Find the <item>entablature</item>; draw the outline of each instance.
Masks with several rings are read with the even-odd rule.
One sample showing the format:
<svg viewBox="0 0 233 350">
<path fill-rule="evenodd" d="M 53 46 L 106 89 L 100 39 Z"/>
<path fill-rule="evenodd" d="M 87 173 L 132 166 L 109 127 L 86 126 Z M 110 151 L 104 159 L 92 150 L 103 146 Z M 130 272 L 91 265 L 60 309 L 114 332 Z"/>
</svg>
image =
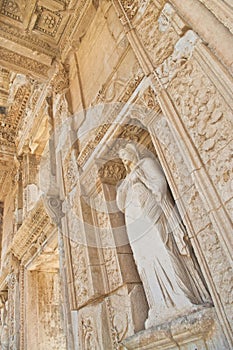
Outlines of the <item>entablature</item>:
<svg viewBox="0 0 233 350">
<path fill-rule="evenodd" d="M 51 220 L 44 206 L 43 200 L 41 198 L 35 206 L 28 215 L 14 237 L 11 245 L 9 249 L 17 258 L 17 259 L 27 261 L 42 247 L 49 237 L 54 232 L 55 226 Z"/>
</svg>

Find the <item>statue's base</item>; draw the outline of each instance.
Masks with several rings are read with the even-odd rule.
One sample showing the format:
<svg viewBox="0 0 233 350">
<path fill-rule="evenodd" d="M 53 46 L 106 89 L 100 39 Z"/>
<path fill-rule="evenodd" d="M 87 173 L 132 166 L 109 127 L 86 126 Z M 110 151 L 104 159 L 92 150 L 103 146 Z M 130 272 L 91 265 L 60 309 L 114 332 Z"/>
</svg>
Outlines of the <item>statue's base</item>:
<svg viewBox="0 0 233 350">
<path fill-rule="evenodd" d="M 209 308 L 203 308 L 203 309 L 185 316 L 177 318 L 169 322 L 141 331 L 134 335 L 122 341 L 122 345 L 126 349 L 138 350 L 136 349 L 145 350 L 168 349 L 173 350 L 177 349 L 182 350 L 209 350 L 218 349 L 225 350 L 229 349 L 225 337 L 222 332 L 218 327 L 218 323 L 216 319 L 216 315 L 213 307 Z"/>
</svg>

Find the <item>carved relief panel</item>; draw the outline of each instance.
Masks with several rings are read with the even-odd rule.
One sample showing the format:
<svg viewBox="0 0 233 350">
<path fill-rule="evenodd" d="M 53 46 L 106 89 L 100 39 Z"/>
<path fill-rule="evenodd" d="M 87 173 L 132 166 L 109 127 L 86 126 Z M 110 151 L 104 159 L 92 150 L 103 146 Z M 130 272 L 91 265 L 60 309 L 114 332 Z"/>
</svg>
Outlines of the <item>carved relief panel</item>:
<svg viewBox="0 0 233 350">
<path fill-rule="evenodd" d="M 94 349 L 98 350 L 105 349 L 113 349 L 118 350 L 122 349 L 121 341 L 126 337 L 142 329 L 143 325 L 143 320 L 146 315 L 146 304 L 141 287 L 138 285 L 131 288 L 123 287 L 111 296 L 103 299 L 96 305 L 89 305 L 79 311 L 79 345 L 82 350 Z M 137 319 L 134 312 L 134 303 L 139 303 L 141 310 L 140 317 Z"/>
<path fill-rule="evenodd" d="M 232 199 L 231 192 L 230 176 L 231 172 L 232 164 L 230 155 L 231 151 L 231 132 L 232 124 L 231 122 L 232 110 L 229 105 L 225 102 L 224 98 L 210 80 L 204 73 L 196 61 L 191 60 L 183 66 L 183 68 L 171 82 L 168 89 L 173 99 L 180 114 L 184 124 L 194 143 L 206 168 L 214 183 L 224 204 Z"/>
</svg>

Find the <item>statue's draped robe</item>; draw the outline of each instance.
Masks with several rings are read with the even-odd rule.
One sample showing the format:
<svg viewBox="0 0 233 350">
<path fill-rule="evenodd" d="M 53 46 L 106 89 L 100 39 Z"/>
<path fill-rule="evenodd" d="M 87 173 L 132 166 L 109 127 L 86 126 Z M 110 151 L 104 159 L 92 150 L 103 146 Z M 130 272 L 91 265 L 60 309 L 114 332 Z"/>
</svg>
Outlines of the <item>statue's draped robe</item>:
<svg viewBox="0 0 233 350">
<path fill-rule="evenodd" d="M 191 307 L 194 304 L 201 304 L 210 302 L 210 297 L 206 287 L 198 264 L 186 235 L 186 231 L 179 215 L 174 206 L 167 189 L 167 183 L 164 175 L 158 163 L 154 159 L 148 158 L 144 158 L 137 163 L 118 188 L 117 195 L 117 202 L 119 207 L 125 214 L 125 220 L 129 239 L 140 276 L 144 285 L 149 305 L 151 310 L 158 315 L 158 322 L 161 314 L 166 318 L 170 315 L 172 316 L 172 310 L 176 313 Z"/>
</svg>

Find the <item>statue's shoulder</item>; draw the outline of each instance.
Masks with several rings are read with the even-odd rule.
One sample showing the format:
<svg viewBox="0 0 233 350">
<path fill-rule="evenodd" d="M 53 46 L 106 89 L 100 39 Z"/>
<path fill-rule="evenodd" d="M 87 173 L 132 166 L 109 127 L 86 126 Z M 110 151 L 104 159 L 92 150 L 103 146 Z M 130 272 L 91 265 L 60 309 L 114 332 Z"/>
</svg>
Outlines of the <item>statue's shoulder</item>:
<svg viewBox="0 0 233 350">
<path fill-rule="evenodd" d="M 137 165 L 143 169 L 147 170 L 147 171 L 154 168 L 158 168 L 158 169 L 160 168 L 158 163 L 155 158 L 147 157 L 142 158 L 140 161 L 139 161 Z"/>
<path fill-rule="evenodd" d="M 144 157 L 146 158 L 142 158 L 138 163 L 138 171 L 142 173 L 145 178 L 156 179 L 160 179 L 160 181 L 163 177 L 165 180 L 164 174 L 160 165 L 156 158 L 148 157 Z"/>
</svg>

